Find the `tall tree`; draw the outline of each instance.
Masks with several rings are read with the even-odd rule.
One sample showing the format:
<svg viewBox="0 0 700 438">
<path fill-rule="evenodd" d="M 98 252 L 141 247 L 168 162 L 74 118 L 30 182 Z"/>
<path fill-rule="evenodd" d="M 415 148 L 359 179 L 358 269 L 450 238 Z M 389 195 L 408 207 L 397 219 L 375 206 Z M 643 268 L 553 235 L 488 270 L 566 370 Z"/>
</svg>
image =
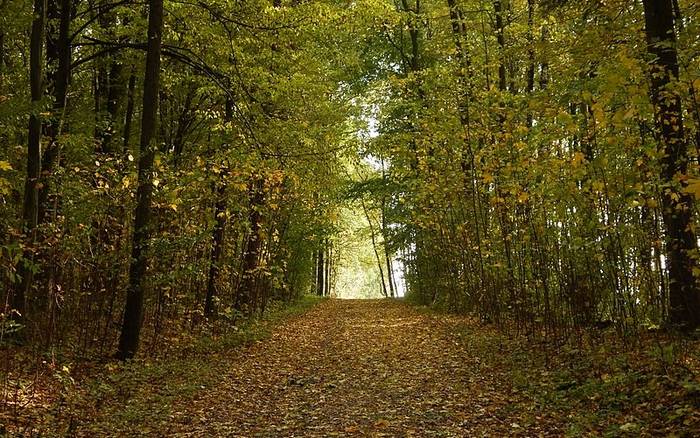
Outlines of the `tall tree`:
<svg viewBox="0 0 700 438">
<path fill-rule="evenodd" d="M 259 259 L 262 243 L 261 239 L 262 221 L 261 209 L 263 208 L 264 196 L 264 177 L 261 175 L 252 175 L 248 189 L 248 197 L 250 203 L 248 217 L 250 227 L 243 256 L 243 265 L 242 272 L 243 280 L 237 294 L 235 305 L 236 309 L 245 311 L 251 313 L 256 310 L 257 306 L 258 272 Z"/>
<path fill-rule="evenodd" d="M 14 291 L 12 303 L 14 309 L 17 313 L 16 318 L 20 320 L 25 317 L 27 295 L 31 287 L 34 269 L 31 265 L 33 258 L 33 248 L 36 238 L 36 230 L 38 223 L 39 197 L 39 182 L 41 166 L 41 135 L 42 127 L 39 105 L 44 94 L 43 57 L 46 21 L 47 0 L 35 0 L 33 8 L 34 15 L 31 28 L 29 73 L 31 97 L 31 111 L 29 119 L 28 138 L 27 170 L 24 191 L 23 214 L 23 225 L 26 238 L 23 259 L 17 264 L 17 275 L 21 278 Z"/>
<path fill-rule="evenodd" d="M 150 235 L 149 225 L 151 216 L 151 201 L 153 189 L 152 170 L 156 149 L 154 142 L 157 120 L 159 87 L 160 83 L 161 47 L 163 24 L 163 0 L 149 0 L 148 38 L 144 82 L 142 114 L 142 125 L 140 141 L 140 153 L 138 168 L 137 203 L 135 210 L 134 229 L 132 241 L 132 250 L 129 271 L 129 280 L 122 329 L 117 353 L 117 357 L 123 360 L 133 358 L 138 348 L 143 314 L 144 286 L 143 282 L 148 262 L 147 258 L 148 242 Z"/>
<path fill-rule="evenodd" d="M 214 217 L 214 226 L 212 232 L 212 248 L 210 258 L 210 263 L 205 300 L 204 315 L 208 317 L 213 315 L 215 311 L 214 306 L 214 299 L 216 295 L 216 284 L 219 276 L 221 256 L 223 252 L 224 237 L 224 233 L 226 226 L 226 208 L 227 204 L 225 195 L 227 186 L 226 181 L 228 174 L 227 169 L 222 169 L 220 175 L 219 181 L 212 183 L 212 190 L 215 196 Z M 233 103 L 231 98 L 227 98 L 225 108 L 225 123 L 230 123 L 233 117 Z"/>
<path fill-rule="evenodd" d="M 317 289 L 316 291 L 317 295 L 322 296 L 324 295 L 325 286 L 325 282 L 324 257 L 324 249 L 322 248 L 317 251 L 316 278 L 316 285 Z"/>
<path fill-rule="evenodd" d="M 683 190 L 688 172 L 688 147 L 684 131 L 682 108 L 680 95 L 673 87 L 673 83 L 678 80 L 679 70 L 674 24 L 672 0 L 643 0 L 647 48 L 651 57 L 651 96 L 654 106 L 658 138 L 664 155 L 661 161 L 661 180 L 664 185 L 662 199 L 662 214 L 666 232 L 666 248 L 670 287 L 669 291 L 670 299 L 669 322 L 688 330 L 694 329 L 700 326 L 700 292 L 693 274 L 694 263 L 692 256 L 697 249 L 697 240 L 692 226 L 693 218 L 693 204 L 691 196 Z"/>
<path fill-rule="evenodd" d="M 40 223 L 46 221 L 50 189 L 50 178 L 59 155 L 58 137 L 62 132 L 64 126 L 67 103 L 68 88 L 71 77 L 71 71 L 72 53 L 70 28 L 73 12 L 73 0 L 50 0 L 47 5 L 48 9 L 47 14 L 50 30 L 47 34 L 47 64 L 50 70 L 47 76 L 48 89 L 54 98 L 52 116 L 46 128 L 46 133 L 49 138 L 45 149 L 43 153 L 41 167 L 42 181 L 39 193 L 39 210 L 38 219 Z"/>
</svg>

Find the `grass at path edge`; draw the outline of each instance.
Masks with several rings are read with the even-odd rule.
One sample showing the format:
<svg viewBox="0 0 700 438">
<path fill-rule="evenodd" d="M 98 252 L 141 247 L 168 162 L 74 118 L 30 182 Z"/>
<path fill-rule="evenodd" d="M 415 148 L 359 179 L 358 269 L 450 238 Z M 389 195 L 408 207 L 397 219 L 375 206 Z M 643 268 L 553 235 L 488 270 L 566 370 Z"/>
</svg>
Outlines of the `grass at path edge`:
<svg viewBox="0 0 700 438">
<path fill-rule="evenodd" d="M 524 427 L 540 426 L 546 429 L 549 423 L 551 435 L 579 436 L 632 437 L 658 436 L 681 437 L 700 436 L 700 342 L 652 333 L 641 333 L 635 343 L 626 343 L 616 338 L 613 332 L 598 333 L 596 338 L 584 333 L 563 343 L 549 343 L 541 339 L 534 342 L 527 337 L 466 316 L 453 313 L 440 308 L 422 305 L 410 299 L 404 301 L 419 313 L 453 320 L 450 326 L 460 343 L 468 345 L 468 349 L 481 358 L 485 373 L 498 373 L 509 389 L 512 399 L 512 413 L 520 412 L 514 434 Z"/>
<path fill-rule="evenodd" d="M 85 379 L 73 379 L 68 368 L 56 372 L 55 389 L 58 393 L 50 405 L 38 410 L 19 424 L 19 428 L 12 428 L 17 435 L 28 436 L 38 435 L 45 436 L 95 436 L 135 434 L 162 435 L 175 413 L 174 408 L 195 397 L 198 393 L 216 385 L 224 374 L 229 363 L 227 358 L 241 348 L 269 338 L 274 328 L 286 320 L 303 314 L 324 300 L 320 297 L 307 295 L 290 304 L 273 305 L 262 317 L 246 321 L 235 330 L 216 336 L 202 335 L 172 354 L 154 358 L 141 358 L 123 363 L 113 362 L 103 364 Z"/>
</svg>

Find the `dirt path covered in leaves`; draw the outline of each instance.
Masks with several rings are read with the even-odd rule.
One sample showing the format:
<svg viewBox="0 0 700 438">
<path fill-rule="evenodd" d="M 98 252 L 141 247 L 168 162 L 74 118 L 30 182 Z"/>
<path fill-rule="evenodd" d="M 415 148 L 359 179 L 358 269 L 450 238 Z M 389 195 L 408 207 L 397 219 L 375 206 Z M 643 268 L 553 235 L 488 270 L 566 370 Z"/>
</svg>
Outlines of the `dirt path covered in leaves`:
<svg viewBox="0 0 700 438">
<path fill-rule="evenodd" d="M 168 433 L 183 436 L 471 436 L 540 435 L 543 431 L 536 421 L 525 427 L 518 423 L 524 413 L 513 408 L 517 395 L 497 369 L 472 351 L 459 335 L 459 318 L 422 313 L 401 302 L 329 300 L 278 327 L 270 338 L 240 351 L 217 386 L 202 392 L 195 400 L 176 407 Z M 558 433 L 549 426 L 545 434 Z"/>
</svg>

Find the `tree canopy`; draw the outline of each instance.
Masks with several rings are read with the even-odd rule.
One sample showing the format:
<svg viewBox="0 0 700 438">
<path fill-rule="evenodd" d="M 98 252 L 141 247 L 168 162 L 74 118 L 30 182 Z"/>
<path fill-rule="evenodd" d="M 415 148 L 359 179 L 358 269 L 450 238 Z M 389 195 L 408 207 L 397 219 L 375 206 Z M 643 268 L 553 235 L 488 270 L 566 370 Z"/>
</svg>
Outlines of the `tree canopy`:
<svg viewBox="0 0 700 438">
<path fill-rule="evenodd" d="M 692 0 L 36 0 L 0 0 L 0 376 L 16 375 L 24 383 L 33 370 L 51 368 L 59 382 L 69 381 L 69 371 L 54 364 L 108 360 L 122 370 L 168 352 L 204 351 L 202 340 L 233 333 L 244 338 L 254 321 L 294 305 L 305 295 L 364 298 L 393 298 L 473 317 L 467 327 L 493 364 L 495 339 L 484 324 L 521 336 L 531 353 L 540 345 L 560 347 L 573 339 L 637 341 L 654 332 L 682 341 L 700 334 L 700 257 L 697 232 L 700 185 L 700 4 Z M 331 303 L 318 314 L 322 328 L 366 335 L 380 325 L 394 349 L 387 357 L 416 359 L 406 369 L 421 369 L 420 351 L 443 358 L 432 370 L 459 364 L 466 348 L 452 351 L 435 345 L 457 345 L 462 325 L 439 323 L 397 303 L 384 303 L 390 315 L 383 320 L 381 303 Z M 320 348 L 322 334 L 311 321 L 298 330 Z M 697 425 L 697 414 L 684 403 L 674 417 Z M 698 383 L 684 374 L 683 387 L 697 406 Z M 381 354 L 383 346 L 375 339 L 347 344 Z M 333 333 L 333 351 L 342 356 L 344 333 Z M 414 337 L 435 335 L 435 344 L 406 341 Z M 287 357 L 264 353 L 269 363 Z M 404 319 L 417 326 L 400 332 Z M 528 380 L 511 367 L 508 376 Z"/>
<path fill-rule="evenodd" d="M 386 298 L 406 294 L 417 302 L 467 313 L 530 333 L 558 338 L 579 330 L 613 324 L 624 335 L 649 327 L 666 327 L 690 333 L 700 325 L 699 269 L 696 232 L 700 138 L 698 7 L 693 1 L 413 0 L 303 1 L 55 0 L 1 0 L 0 12 L 0 245 L 2 252 L 0 338 L 51 346 L 65 346 L 92 354 L 132 358 L 144 340 L 156 346 L 169 332 L 261 314 L 272 301 L 288 301 L 308 292 L 342 296 L 337 283 Z"/>
</svg>

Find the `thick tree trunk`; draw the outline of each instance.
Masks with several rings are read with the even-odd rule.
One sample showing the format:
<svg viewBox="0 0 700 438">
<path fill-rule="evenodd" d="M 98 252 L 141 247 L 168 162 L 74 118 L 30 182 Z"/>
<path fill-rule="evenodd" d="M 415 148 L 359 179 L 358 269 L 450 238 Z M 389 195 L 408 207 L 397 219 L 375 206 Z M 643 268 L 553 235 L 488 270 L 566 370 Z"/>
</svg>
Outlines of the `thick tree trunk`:
<svg viewBox="0 0 700 438">
<path fill-rule="evenodd" d="M 30 41 L 30 70 L 29 75 L 32 107 L 29 120 L 28 137 L 27 172 L 25 183 L 23 210 L 23 223 L 25 238 L 25 251 L 22 259 L 17 266 L 17 275 L 21 278 L 15 288 L 12 301 L 12 307 L 18 313 L 14 315 L 15 320 L 20 321 L 25 317 L 27 295 L 32 284 L 33 270 L 30 265 L 33 259 L 33 248 L 36 238 L 36 230 L 38 223 L 39 197 L 38 192 L 41 164 L 41 130 L 42 126 L 39 114 L 40 110 L 39 105 L 44 93 L 43 66 L 43 59 L 44 39 L 46 23 L 46 0 L 34 0 L 34 17 L 32 23 Z"/>
<path fill-rule="evenodd" d="M 142 321 L 144 293 L 143 281 L 147 266 L 146 254 L 150 232 L 149 225 L 151 215 L 152 179 L 152 171 L 155 149 L 153 142 L 156 127 L 160 73 L 161 42 L 163 23 L 163 0 L 149 0 L 148 42 L 144 83 L 142 122 L 138 176 L 137 201 L 135 212 L 134 232 L 132 242 L 132 250 L 129 273 L 129 282 L 121 335 L 117 355 L 122 360 L 132 358 L 138 349 Z"/>
<path fill-rule="evenodd" d="M 670 301 L 669 320 L 671 324 L 690 331 L 700 326 L 700 293 L 692 272 L 694 264 L 690 254 L 697 249 L 696 237 L 692 228 L 693 202 L 691 196 L 682 190 L 687 174 L 688 155 L 683 123 L 681 101 L 679 94 L 673 88 L 672 82 L 678 80 L 679 70 L 673 14 L 673 5 L 671 0 L 643 0 L 648 51 L 654 58 L 651 63 L 651 96 L 655 109 L 656 122 L 660 144 L 663 149 L 664 155 L 661 161 L 661 181 L 667 185 L 662 196 L 663 219 L 666 230 L 666 253 L 670 284 L 669 295 Z"/>
<path fill-rule="evenodd" d="M 47 145 L 42 157 L 41 178 L 41 187 L 39 191 L 39 223 L 46 221 L 49 208 L 50 178 L 59 156 L 58 136 L 62 133 L 67 103 L 67 93 L 71 77 L 72 49 L 71 45 L 70 26 L 72 18 L 72 12 L 73 0 L 51 0 L 48 4 L 47 18 L 51 20 L 58 20 L 58 32 L 50 32 L 47 38 L 47 63 L 50 67 L 55 63 L 56 67 L 47 77 L 48 87 L 54 99 L 52 118 L 46 129 L 46 133 L 49 138 Z"/>
</svg>

